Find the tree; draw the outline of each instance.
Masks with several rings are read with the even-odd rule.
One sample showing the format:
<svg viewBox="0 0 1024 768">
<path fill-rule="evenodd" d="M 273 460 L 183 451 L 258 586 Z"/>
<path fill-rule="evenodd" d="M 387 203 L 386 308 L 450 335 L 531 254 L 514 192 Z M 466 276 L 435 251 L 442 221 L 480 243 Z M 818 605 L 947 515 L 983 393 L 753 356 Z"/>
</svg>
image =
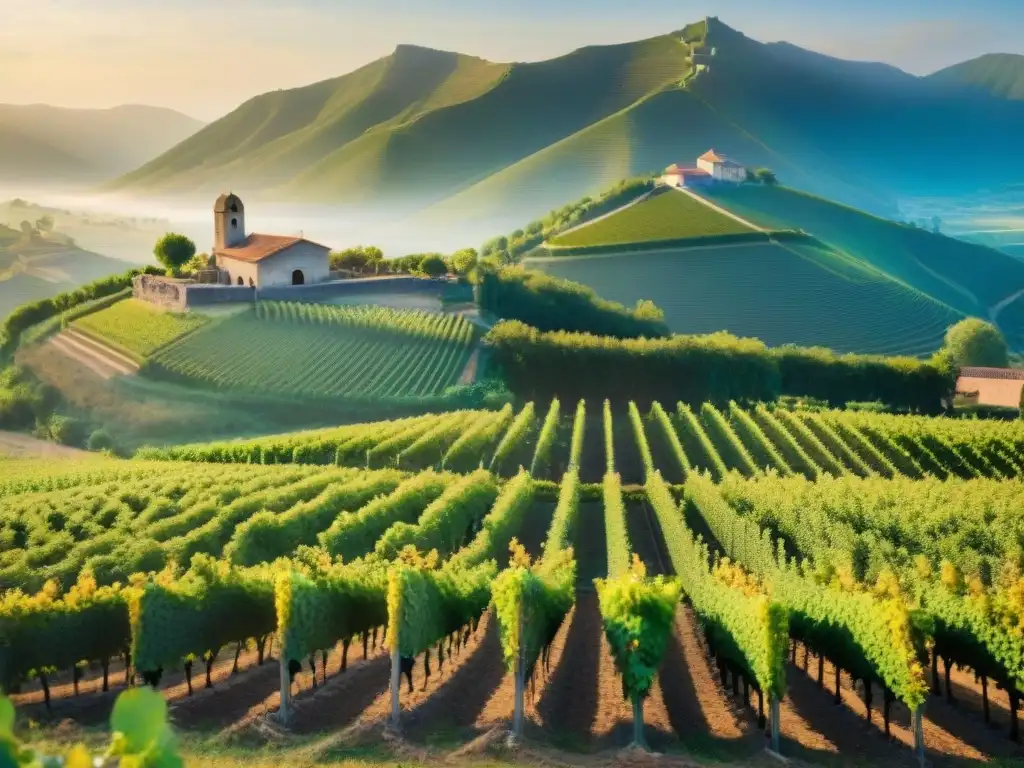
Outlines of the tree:
<svg viewBox="0 0 1024 768">
<path fill-rule="evenodd" d="M 182 269 L 192 259 L 196 252 L 196 247 L 194 242 L 184 235 L 173 233 L 168 233 L 158 240 L 154 248 L 154 255 L 160 264 L 166 268 L 168 275 L 173 276 L 179 274 Z"/>
<path fill-rule="evenodd" d="M 453 253 L 450 260 L 453 271 L 459 275 L 466 275 L 476 266 L 478 259 L 478 252 L 473 248 L 464 248 Z"/>
<path fill-rule="evenodd" d="M 20 225 L 20 229 L 26 236 L 31 237 L 37 232 L 30 221 L 23 220 Z"/>
<path fill-rule="evenodd" d="M 992 324 L 977 318 L 967 318 L 952 326 L 947 332 L 943 351 L 955 366 L 1007 367 L 1009 363 L 1008 345 L 1000 330 Z"/>
<path fill-rule="evenodd" d="M 54 225 L 54 221 L 52 216 L 48 214 L 45 214 L 37 220 L 35 226 L 41 232 L 49 232 L 53 231 Z"/>
<path fill-rule="evenodd" d="M 771 169 L 765 168 L 759 168 L 755 173 L 755 177 L 759 183 L 768 186 L 773 186 L 777 184 L 777 178 L 775 174 Z"/>
<path fill-rule="evenodd" d="M 446 274 L 448 270 L 447 266 L 442 256 L 438 254 L 428 254 L 420 261 L 419 270 L 428 277 L 439 277 Z"/>
<path fill-rule="evenodd" d="M 181 271 L 186 274 L 192 274 L 194 275 L 200 271 L 208 269 L 215 265 L 215 259 L 211 261 L 211 257 L 205 253 L 198 253 L 193 256 Z"/>
</svg>

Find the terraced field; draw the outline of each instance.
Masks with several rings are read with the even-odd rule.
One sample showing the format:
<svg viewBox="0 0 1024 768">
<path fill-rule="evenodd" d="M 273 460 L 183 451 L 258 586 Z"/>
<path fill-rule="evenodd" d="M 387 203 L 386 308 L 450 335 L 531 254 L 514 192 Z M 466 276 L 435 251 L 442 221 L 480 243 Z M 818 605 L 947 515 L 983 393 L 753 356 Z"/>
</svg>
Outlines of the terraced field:
<svg viewBox="0 0 1024 768">
<path fill-rule="evenodd" d="M 209 320 L 204 315 L 192 313 L 173 313 L 162 310 L 146 302 L 128 298 L 99 311 L 87 315 L 73 322 L 71 327 L 110 344 L 140 362 L 159 349 L 206 324 Z"/>
<path fill-rule="evenodd" d="M 149 359 L 143 371 L 150 376 L 219 389 L 275 394 L 324 397 L 409 398 L 435 395 L 457 382 L 470 357 L 475 339 L 473 326 L 461 316 L 382 308 L 262 302 L 256 309 L 227 317 L 165 348 Z"/>
<path fill-rule="evenodd" d="M 555 237 L 550 244 L 556 247 L 585 247 L 619 245 L 680 239 L 751 233 L 751 229 L 738 221 L 722 214 L 681 192 L 673 190 L 663 190 L 642 201 L 596 221 Z"/>
<path fill-rule="evenodd" d="M 739 244 L 590 257 L 526 259 L 527 266 L 593 287 L 601 296 L 630 305 L 641 299 L 651 299 L 664 310 L 667 324 L 673 332 L 700 334 L 726 330 L 737 335 L 758 337 L 771 346 L 790 344 L 829 347 L 840 352 L 923 355 L 940 347 L 946 329 L 962 317 L 954 310 L 826 247 L 805 243 L 782 243 Z"/>
</svg>

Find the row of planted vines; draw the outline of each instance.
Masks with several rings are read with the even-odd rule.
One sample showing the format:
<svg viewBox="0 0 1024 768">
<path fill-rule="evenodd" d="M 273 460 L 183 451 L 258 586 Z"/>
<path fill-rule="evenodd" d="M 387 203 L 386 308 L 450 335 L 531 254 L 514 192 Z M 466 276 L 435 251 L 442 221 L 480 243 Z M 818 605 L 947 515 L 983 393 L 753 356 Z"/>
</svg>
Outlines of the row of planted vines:
<svg viewBox="0 0 1024 768">
<path fill-rule="evenodd" d="M 1024 558 L 1019 455 L 1024 444 L 1021 425 L 744 406 L 634 405 L 551 402 L 485 411 L 458 411 L 253 440 L 148 451 L 136 461 L 92 460 L 62 468 L 16 461 L 0 483 L 0 682 L 6 690 L 36 678 L 47 696 L 53 676 L 73 671 L 76 688 L 86 662 L 102 669 L 105 689 L 112 663 L 125 659 L 127 678 L 157 685 L 168 672 L 183 672 L 190 691 L 198 674 L 210 685 L 214 664 L 253 648 L 261 661 L 271 650 L 281 662 L 281 717 L 294 717 L 293 678 L 339 653 L 344 671 L 351 644 L 383 643 L 391 653 L 393 718 L 420 657 L 425 672 L 466 643 L 481 621 L 498 632 L 502 661 L 515 683 L 514 732 L 522 732 L 527 682 L 535 679 L 576 601 L 581 504 L 601 503 L 607 569 L 595 583 L 604 637 L 634 715 L 634 740 L 644 742 L 643 711 L 685 600 L 721 676 L 756 693 L 759 719 L 779 748 L 780 702 L 786 695 L 786 656 L 799 643 L 817 656 L 819 685 L 827 662 L 840 674 L 861 682 L 868 717 L 877 708 L 888 732 L 894 706 L 913 715 L 918 748 L 924 748 L 921 716 L 930 690 L 953 697 L 949 668 L 969 668 L 980 681 L 986 719 L 989 683 L 1007 692 L 1013 738 L 1024 677 Z M 670 565 L 667 576 L 650 577 L 634 551 L 635 513 L 644 514 Z"/>
</svg>

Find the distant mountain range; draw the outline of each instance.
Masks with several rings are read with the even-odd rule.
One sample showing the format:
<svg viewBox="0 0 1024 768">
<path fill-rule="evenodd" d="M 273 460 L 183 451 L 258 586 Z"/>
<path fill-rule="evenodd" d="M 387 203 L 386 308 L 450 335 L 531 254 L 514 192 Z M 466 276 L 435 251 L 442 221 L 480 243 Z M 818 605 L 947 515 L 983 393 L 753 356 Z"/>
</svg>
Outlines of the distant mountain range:
<svg viewBox="0 0 1024 768">
<path fill-rule="evenodd" d="M 1024 100 L 1024 55 L 1012 54 L 989 54 L 941 70 L 930 76 L 930 80 L 949 86 L 959 86 L 997 97 L 1014 100 Z"/>
<path fill-rule="evenodd" d="M 129 105 L 106 109 L 72 109 L 41 105 L 0 105 L 0 181 L 9 184 L 25 182 L 68 183 L 98 183 L 120 175 L 172 147 L 201 128 L 202 122 L 169 109 L 146 106 Z"/>
</svg>

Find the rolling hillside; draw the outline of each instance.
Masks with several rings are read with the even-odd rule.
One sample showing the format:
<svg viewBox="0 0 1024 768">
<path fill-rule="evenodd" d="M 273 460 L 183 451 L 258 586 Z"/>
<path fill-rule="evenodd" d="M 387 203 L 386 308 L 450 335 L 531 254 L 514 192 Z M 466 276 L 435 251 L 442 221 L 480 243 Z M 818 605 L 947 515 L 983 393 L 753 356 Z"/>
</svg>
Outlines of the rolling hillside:
<svg viewBox="0 0 1024 768">
<path fill-rule="evenodd" d="M 818 242 L 742 243 L 593 256 L 528 258 L 525 266 L 588 285 L 604 297 L 630 305 L 641 299 L 651 299 L 665 311 L 665 321 L 674 332 L 700 334 L 726 330 L 736 335 L 758 337 L 771 346 L 790 344 L 827 346 L 841 352 L 924 355 L 939 347 L 947 327 L 962 318 L 958 312 Z"/>
<path fill-rule="evenodd" d="M 888 67 L 832 59 L 787 45 L 758 43 L 714 20 L 687 28 L 688 41 L 705 34 L 704 51 L 716 50 L 710 70 L 691 77 L 690 44 L 677 32 L 629 44 L 584 48 L 556 59 L 533 63 L 495 64 L 455 54 L 407 46 L 348 75 L 301 88 L 259 95 L 186 141 L 114 183 L 115 189 L 156 194 L 204 194 L 227 185 L 243 194 L 273 200 L 308 200 L 428 211 L 421 220 L 444 231 L 456 224 L 467 241 L 534 217 L 563 201 L 598 190 L 613 180 L 688 160 L 712 145 L 752 166 L 770 165 L 786 183 L 881 213 L 894 213 L 893 195 L 929 191 L 936 183 L 950 184 L 942 163 L 969 146 L 984 146 L 1001 155 L 1012 156 L 1024 104 L 940 89 L 922 79 Z M 1024 174 L 1024 161 L 1017 154 L 1004 163 L 972 165 L 956 179 L 971 189 Z"/>
<path fill-rule="evenodd" d="M 1024 55 L 1014 54 L 988 54 L 941 70 L 930 76 L 930 80 L 943 85 L 973 89 L 995 96 L 1013 100 L 1024 100 Z"/>
<path fill-rule="evenodd" d="M 1000 251 L 869 215 L 857 210 L 787 188 L 745 185 L 741 187 L 709 189 L 705 194 L 734 212 L 762 226 L 780 229 L 801 229 L 860 260 L 866 265 L 962 313 L 990 318 L 1000 303 L 1024 289 L 1024 263 Z M 1004 332 L 1019 339 L 1020 329 L 1005 325 Z"/>
<path fill-rule="evenodd" d="M 125 271 L 127 265 L 123 262 L 55 240 L 35 239 L 28 241 L 19 233 L 0 225 L 0 321 L 18 306 L 63 292 L 100 278 Z"/>
<path fill-rule="evenodd" d="M 70 109 L 41 105 L 0 105 L 0 165 L 4 170 L 4 182 L 98 182 L 123 173 L 173 146 L 199 129 L 202 123 L 172 110 L 147 106 L 129 105 L 106 109 Z"/>
</svg>

